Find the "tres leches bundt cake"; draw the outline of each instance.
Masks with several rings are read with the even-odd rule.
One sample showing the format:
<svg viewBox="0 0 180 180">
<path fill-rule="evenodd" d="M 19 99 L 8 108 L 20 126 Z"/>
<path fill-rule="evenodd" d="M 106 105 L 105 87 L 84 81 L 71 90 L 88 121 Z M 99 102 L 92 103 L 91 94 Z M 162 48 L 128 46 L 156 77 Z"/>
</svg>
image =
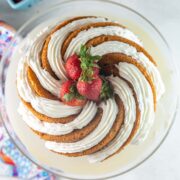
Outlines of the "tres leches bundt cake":
<svg viewBox="0 0 180 180">
<path fill-rule="evenodd" d="M 83 17 L 75 17 L 56 24 L 50 24 L 32 37 L 24 42 L 29 44 L 25 55 L 19 61 L 17 76 L 17 87 L 21 102 L 18 110 L 24 120 L 31 129 L 45 141 L 45 146 L 52 151 L 67 156 L 87 156 L 90 162 L 100 162 L 119 152 L 128 144 L 138 144 L 146 138 L 150 130 L 153 123 L 157 103 L 164 92 L 164 86 L 159 72 L 156 63 L 148 52 L 142 47 L 142 43 L 134 33 L 118 23 L 102 17 L 85 16 Z"/>
</svg>

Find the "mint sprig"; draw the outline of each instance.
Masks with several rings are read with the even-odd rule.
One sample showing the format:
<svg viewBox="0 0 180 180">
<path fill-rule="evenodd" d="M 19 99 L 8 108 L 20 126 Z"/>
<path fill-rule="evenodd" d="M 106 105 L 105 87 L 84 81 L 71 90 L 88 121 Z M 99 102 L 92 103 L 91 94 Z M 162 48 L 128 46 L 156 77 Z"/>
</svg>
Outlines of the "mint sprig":
<svg viewBox="0 0 180 180">
<path fill-rule="evenodd" d="M 92 56 L 90 53 L 90 48 L 88 48 L 84 45 L 81 45 L 79 56 L 80 57 L 81 65 L 80 64 L 82 71 L 82 73 L 80 78 L 83 82 L 84 81 L 88 82 L 93 80 L 93 69 L 94 67 L 98 67 L 97 63 L 101 58 L 101 56 Z"/>
<path fill-rule="evenodd" d="M 105 100 L 112 97 L 114 94 L 112 86 L 109 81 L 108 81 L 104 79 L 103 78 L 102 88 L 101 89 L 100 98 L 101 100 Z"/>
<path fill-rule="evenodd" d="M 83 100 L 85 97 L 79 94 L 78 90 L 77 89 L 75 84 L 74 84 L 70 87 L 69 91 L 70 89 L 69 93 L 67 93 L 62 97 L 64 98 L 66 102 L 73 100 L 75 98 L 76 99 Z"/>
</svg>

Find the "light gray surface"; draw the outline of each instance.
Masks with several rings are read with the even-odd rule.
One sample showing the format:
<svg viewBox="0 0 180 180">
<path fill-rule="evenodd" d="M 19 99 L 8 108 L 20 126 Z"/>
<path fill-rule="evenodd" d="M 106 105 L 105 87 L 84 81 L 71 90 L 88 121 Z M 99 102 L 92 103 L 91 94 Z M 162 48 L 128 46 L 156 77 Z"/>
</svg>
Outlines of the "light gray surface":
<svg viewBox="0 0 180 180">
<path fill-rule="evenodd" d="M 160 148 L 150 159 L 140 166 L 127 174 L 117 178 L 112 179 L 133 180 L 161 180 L 159 179 L 168 180 L 180 180 L 180 169 L 179 171 L 180 163 L 180 139 L 179 141 L 180 133 L 180 116 L 179 113 L 169 135 L 163 144 Z M 179 62 L 180 54 L 180 0 L 147 0 L 149 1 L 141 0 L 114 0 L 116 1 L 129 6 L 142 14 L 150 20 L 160 31 L 166 38 L 169 43 L 173 53 L 175 59 L 178 65 L 178 69 L 180 69 L 180 60 Z M 39 9 L 46 9 L 50 4 L 54 4 L 60 1 L 56 0 L 51 1 L 47 0 L 43 0 L 38 6 L 25 11 L 16 11 L 11 9 L 7 4 L 5 0 L 0 0 L 0 19 L 5 20 L 11 24 L 15 27 L 18 28 L 31 17 L 41 11 Z M 43 4 L 43 7 L 39 6 Z"/>
</svg>

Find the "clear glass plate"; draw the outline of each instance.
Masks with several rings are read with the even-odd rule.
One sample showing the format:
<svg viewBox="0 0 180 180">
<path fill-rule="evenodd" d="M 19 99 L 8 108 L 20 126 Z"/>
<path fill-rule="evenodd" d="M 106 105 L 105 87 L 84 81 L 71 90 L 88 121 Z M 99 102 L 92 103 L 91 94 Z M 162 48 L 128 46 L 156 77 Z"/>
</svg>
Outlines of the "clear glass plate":
<svg viewBox="0 0 180 180">
<path fill-rule="evenodd" d="M 1 115 L 5 126 L 10 136 L 21 152 L 32 161 L 49 171 L 63 177 L 79 179 L 102 179 L 124 174 L 125 173 L 136 167 L 147 159 L 155 152 L 165 139 L 171 127 L 176 115 L 178 104 L 176 69 L 176 65 L 174 64 L 168 44 L 164 38 L 154 25 L 148 20 L 137 12 L 123 5 L 117 3 L 106 1 L 94 0 L 88 1 L 78 0 L 76 1 L 67 1 L 59 3 L 46 11 L 28 21 L 16 34 L 15 41 L 21 42 L 33 28 L 47 20 L 51 20 L 58 17 L 60 21 L 68 17 L 83 15 L 87 15 L 104 16 L 118 21 L 136 33 L 143 42 L 145 47 L 156 61 L 166 87 L 166 92 L 158 104 L 155 122 L 149 135 L 146 141 L 137 146 L 133 145 L 129 145 L 120 153 L 102 163 L 96 164 L 90 164 L 83 158 L 71 158 L 60 156 L 45 149 L 43 141 L 38 138 L 23 122 L 17 112 L 17 110 L 19 99 L 16 88 L 16 72 L 18 60 L 12 55 L 9 62 L 9 57 L 12 44 L 8 49 L 1 63 L 0 72 L 0 85 Z"/>
</svg>

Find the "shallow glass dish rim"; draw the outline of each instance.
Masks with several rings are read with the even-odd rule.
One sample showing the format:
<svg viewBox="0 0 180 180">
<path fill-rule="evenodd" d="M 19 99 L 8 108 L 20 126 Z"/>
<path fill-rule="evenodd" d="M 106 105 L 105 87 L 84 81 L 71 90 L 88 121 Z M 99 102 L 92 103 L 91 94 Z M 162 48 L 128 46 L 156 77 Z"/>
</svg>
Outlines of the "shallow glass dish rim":
<svg viewBox="0 0 180 180">
<path fill-rule="evenodd" d="M 172 116 L 172 120 L 165 135 L 156 147 L 148 156 L 143 159 L 138 163 L 132 167 L 120 173 L 119 173 L 109 176 L 94 178 L 97 179 L 107 179 L 119 176 L 129 172 L 130 171 L 138 167 L 139 166 L 152 156 L 159 148 L 165 140 L 169 133 L 173 125 L 176 118 L 177 113 L 179 110 L 179 97 L 177 94 L 176 108 L 173 115 Z M 28 155 L 22 149 L 11 134 L 8 129 L 8 122 L 2 118 L 2 109 L 1 108 L 0 114 L 0 118 L 2 119 L 2 123 L 11 139 L 18 149 L 25 157 L 38 166 L 42 167 L 44 169 L 48 172 L 53 173 L 58 176 L 71 179 L 76 179 L 80 180 L 81 178 L 74 177 L 70 175 L 70 176 L 65 173 L 61 174 L 55 170 L 44 165 L 39 164 L 36 160 L 33 159 Z M 114 2 L 113 0 L 105 0 L 107 1 L 99 0 L 87 0 L 89 1 L 100 2 L 112 4 L 119 6 L 128 10 L 137 15 L 148 23 L 157 33 L 161 38 L 167 47 L 171 55 L 172 56 L 171 49 L 168 44 L 166 40 L 159 30 L 158 30 L 154 24 L 141 14 L 133 9 L 125 5 L 118 2 Z M 44 10 L 33 17 L 25 23 L 21 27 L 17 32 L 14 39 L 16 39 L 23 29 L 29 24 L 39 17 L 51 11 L 61 5 L 66 4 L 70 2 L 72 2 L 72 0 L 64 0 L 62 1 L 57 3 L 51 6 L 48 10 Z M 0 63 L 0 73 L 1 73 L 4 66 L 3 65 L 4 62 L 8 53 L 5 53 Z M 3 94 L 3 90 L 2 86 L 1 86 L 0 90 L 0 103 L 4 104 L 3 103 L 2 99 L 4 100 Z M 174 71 L 174 76 L 178 77 L 178 71 L 176 68 Z M 0 79 L 0 86 L 1 84 L 2 85 L 2 76 Z M 82 2 L 84 0 L 75 0 L 78 2 Z M 174 63 L 173 57 L 172 59 L 175 68 L 175 61 Z M 87 176 L 86 180 L 89 179 Z M 11 46 L 13 42 L 9 45 Z"/>
</svg>

